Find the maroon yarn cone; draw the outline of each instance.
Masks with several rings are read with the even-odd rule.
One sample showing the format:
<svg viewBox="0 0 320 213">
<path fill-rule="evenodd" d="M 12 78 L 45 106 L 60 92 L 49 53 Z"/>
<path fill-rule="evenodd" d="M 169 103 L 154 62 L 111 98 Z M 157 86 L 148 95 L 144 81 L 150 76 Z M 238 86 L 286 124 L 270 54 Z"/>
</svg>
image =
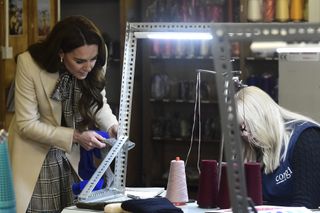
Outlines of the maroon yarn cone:
<svg viewBox="0 0 320 213">
<path fill-rule="evenodd" d="M 201 167 L 201 172 L 199 182 L 198 194 L 197 203 L 200 208 L 213 208 L 217 206 L 218 191 L 217 184 L 217 161 L 215 160 L 203 160 L 202 159 L 200 169 Z"/>
<path fill-rule="evenodd" d="M 219 191 L 218 196 L 218 207 L 222 209 L 225 209 L 230 208 L 229 190 L 228 186 L 227 169 L 227 164 L 223 162 L 221 170 L 221 175 Z"/>
<path fill-rule="evenodd" d="M 247 192 L 248 196 L 251 198 L 255 205 L 261 205 L 263 204 L 262 191 L 262 186 L 261 171 L 261 167 L 259 163 L 253 162 L 249 162 L 251 163 L 245 163 L 245 172 L 246 176 Z"/>
</svg>

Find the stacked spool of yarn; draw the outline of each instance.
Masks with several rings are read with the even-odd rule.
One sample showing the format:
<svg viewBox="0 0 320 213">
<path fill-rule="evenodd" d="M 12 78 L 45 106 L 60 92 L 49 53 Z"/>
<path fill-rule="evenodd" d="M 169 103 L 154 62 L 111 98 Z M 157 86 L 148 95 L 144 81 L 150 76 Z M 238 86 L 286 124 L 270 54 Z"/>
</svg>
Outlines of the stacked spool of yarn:
<svg viewBox="0 0 320 213">
<path fill-rule="evenodd" d="M 304 1 L 302 0 L 291 0 L 290 5 L 290 17 L 292 21 L 297 22 L 301 22 L 304 17 Z"/>
<path fill-rule="evenodd" d="M 282 22 L 287 22 L 289 19 L 289 0 L 277 0 L 276 3 L 276 20 Z"/>
<path fill-rule="evenodd" d="M 262 187 L 261 168 L 259 163 L 253 162 L 249 162 L 244 164 L 247 191 L 248 197 L 250 197 L 255 204 L 256 205 L 262 205 L 263 203 L 262 192 Z M 231 204 L 230 205 L 229 192 L 227 176 L 227 164 L 223 163 L 225 164 L 222 164 L 220 186 L 218 196 L 218 206 L 222 209 L 230 208 Z"/>
<path fill-rule="evenodd" d="M 248 0 L 248 17 L 247 17 L 249 21 L 256 22 L 262 21 L 263 16 L 262 11 L 262 0 Z"/>
<path fill-rule="evenodd" d="M 320 15 L 318 7 L 319 9 L 320 7 L 320 1 L 318 0 L 308 0 L 305 8 L 306 12 L 305 13 L 305 19 L 309 21 L 307 22 L 313 22 L 317 23 L 320 22 Z"/>
<path fill-rule="evenodd" d="M 171 161 L 168 180 L 166 198 L 170 201 L 176 206 L 180 205 L 184 205 L 189 200 L 188 197 L 188 193 L 186 179 L 185 169 L 185 165 L 183 160 L 180 160 L 180 157 L 176 157 L 176 159 Z"/>
<path fill-rule="evenodd" d="M 200 208 L 213 208 L 217 206 L 218 191 L 217 170 L 217 161 L 215 160 L 202 160 L 201 163 L 201 168 L 200 166 L 201 172 L 199 181 L 199 185 L 197 203 Z"/>
<path fill-rule="evenodd" d="M 221 172 L 220 185 L 218 195 L 218 207 L 222 209 L 230 208 L 229 190 L 228 184 L 227 171 L 227 165 L 226 163 L 222 163 L 221 168 Z"/>
<path fill-rule="evenodd" d="M 261 168 L 260 163 L 253 162 L 249 162 L 244 164 L 246 177 L 247 191 L 248 197 L 250 197 L 256 206 L 257 205 L 262 205 L 263 203 L 262 193 L 261 172 Z"/>
<path fill-rule="evenodd" d="M 264 0 L 263 5 L 263 21 L 267 22 L 271 22 L 274 21 L 275 11 L 275 0 Z"/>
</svg>

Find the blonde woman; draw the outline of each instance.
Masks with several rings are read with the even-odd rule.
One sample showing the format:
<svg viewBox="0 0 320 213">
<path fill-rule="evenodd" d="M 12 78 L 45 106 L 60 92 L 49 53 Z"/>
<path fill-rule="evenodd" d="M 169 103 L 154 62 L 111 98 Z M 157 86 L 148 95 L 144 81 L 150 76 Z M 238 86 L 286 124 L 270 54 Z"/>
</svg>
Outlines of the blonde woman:
<svg viewBox="0 0 320 213">
<path fill-rule="evenodd" d="M 235 99 L 239 123 L 244 146 L 244 157 L 245 161 L 256 161 L 261 162 L 262 168 L 263 199 L 268 204 L 274 205 L 297 206 L 304 206 L 308 208 L 318 208 L 320 204 L 320 125 L 315 121 L 305 116 L 290 111 L 280 106 L 266 93 L 262 90 L 253 86 L 249 86 L 238 91 L 235 96 Z"/>
</svg>

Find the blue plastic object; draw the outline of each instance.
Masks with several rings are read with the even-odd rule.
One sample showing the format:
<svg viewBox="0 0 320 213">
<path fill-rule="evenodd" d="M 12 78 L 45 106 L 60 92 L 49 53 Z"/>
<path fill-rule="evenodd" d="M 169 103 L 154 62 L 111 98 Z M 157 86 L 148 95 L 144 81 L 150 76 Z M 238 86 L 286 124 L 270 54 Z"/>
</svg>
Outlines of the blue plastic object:
<svg viewBox="0 0 320 213">
<path fill-rule="evenodd" d="M 109 139 L 110 137 L 108 132 L 102 131 L 96 131 L 96 133 L 97 133 L 106 139 Z"/>
<path fill-rule="evenodd" d="M 89 151 L 86 150 L 82 147 L 80 147 L 80 160 L 78 166 L 78 172 L 80 177 L 84 180 L 89 180 L 96 170 L 96 166 L 95 166 L 93 157 L 95 156 L 96 158 L 101 159 L 101 155 L 100 150 L 101 149 L 95 148 Z M 108 132 L 102 131 L 96 131 L 96 133 L 97 133 L 106 139 L 110 138 Z"/>
<path fill-rule="evenodd" d="M 10 165 L 9 160 L 8 148 L 7 143 L 7 134 L 4 130 L 0 130 L 0 212 L 3 213 L 15 213 L 16 211 L 16 207 L 15 196 L 13 186 L 12 174 Z"/>
<path fill-rule="evenodd" d="M 72 190 L 75 195 L 79 195 L 84 188 L 88 182 L 88 180 L 84 180 L 78 183 L 74 183 L 72 186 Z M 100 179 L 93 190 L 93 191 L 97 190 L 102 189 L 104 182 L 104 180 L 102 179 Z"/>
</svg>

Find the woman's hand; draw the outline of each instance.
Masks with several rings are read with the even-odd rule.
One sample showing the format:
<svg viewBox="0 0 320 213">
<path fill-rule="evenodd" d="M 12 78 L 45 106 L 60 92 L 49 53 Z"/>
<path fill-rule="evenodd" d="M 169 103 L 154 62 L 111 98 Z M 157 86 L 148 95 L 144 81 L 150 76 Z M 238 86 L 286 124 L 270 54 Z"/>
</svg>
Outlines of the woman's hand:
<svg viewBox="0 0 320 213">
<path fill-rule="evenodd" d="M 103 137 L 94 131 L 89 130 L 89 131 L 80 132 L 76 130 L 74 132 L 73 138 L 74 142 L 75 142 L 81 145 L 84 149 L 88 151 L 94 148 L 98 148 L 100 149 L 105 147 L 107 145 L 103 142 L 104 138 Z"/>
<path fill-rule="evenodd" d="M 108 130 L 109 136 L 112 138 L 117 138 L 118 128 L 120 126 L 116 125 L 111 126 Z"/>
</svg>

